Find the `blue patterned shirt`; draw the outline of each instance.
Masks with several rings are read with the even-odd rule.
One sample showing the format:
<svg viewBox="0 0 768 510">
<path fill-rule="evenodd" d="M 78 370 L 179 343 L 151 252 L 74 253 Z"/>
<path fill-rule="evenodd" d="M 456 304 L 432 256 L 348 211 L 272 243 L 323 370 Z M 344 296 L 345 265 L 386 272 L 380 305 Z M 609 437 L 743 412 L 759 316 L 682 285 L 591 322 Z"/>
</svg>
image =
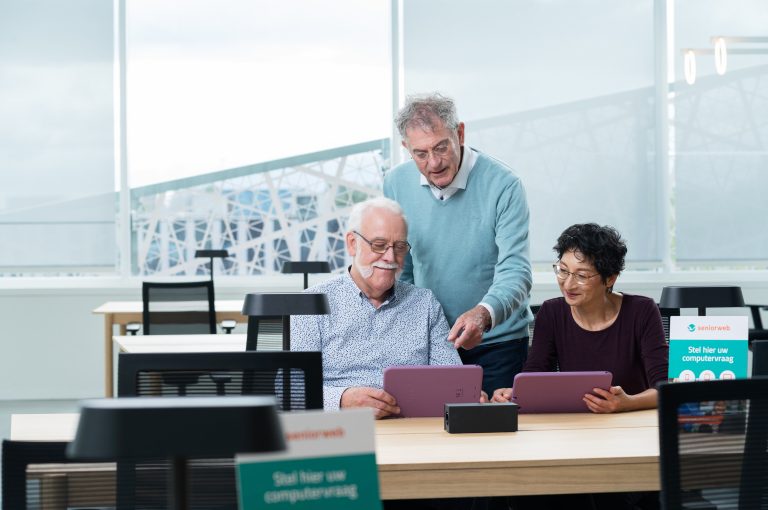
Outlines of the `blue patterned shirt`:
<svg viewBox="0 0 768 510">
<path fill-rule="evenodd" d="M 291 351 L 322 351 L 324 409 L 339 409 L 342 394 L 347 388 L 364 386 L 382 388 L 383 368 L 397 365 L 460 365 L 461 361 L 456 350 L 447 339 L 449 328 L 441 307 L 432 292 L 403 282 L 396 282 L 392 294 L 377 310 L 358 287 L 348 272 L 311 288 L 307 292 L 327 294 L 330 307 L 330 315 L 296 315 L 291 317 Z"/>
</svg>

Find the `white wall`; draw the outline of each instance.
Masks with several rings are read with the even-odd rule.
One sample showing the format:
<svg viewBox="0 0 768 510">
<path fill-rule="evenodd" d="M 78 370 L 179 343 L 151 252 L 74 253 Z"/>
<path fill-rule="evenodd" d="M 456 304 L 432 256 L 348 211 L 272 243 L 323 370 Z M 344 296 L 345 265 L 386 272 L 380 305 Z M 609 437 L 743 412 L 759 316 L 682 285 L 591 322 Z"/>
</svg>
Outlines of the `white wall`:
<svg viewBox="0 0 768 510">
<path fill-rule="evenodd" d="M 107 301 L 140 300 L 140 284 L 139 280 L 71 279 L 53 280 L 5 279 L 0 285 L 0 400 L 31 399 L 65 399 L 103 396 L 103 317 L 92 314 L 92 310 Z M 727 273 L 680 273 L 675 275 L 643 274 L 639 273 L 623 275 L 615 288 L 619 291 L 645 295 L 658 299 L 664 285 L 741 285 L 747 303 L 768 304 L 768 273 L 731 272 Z M 275 277 L 256 277 L 245 280 L 216 279 L 217 299 L 242 299 L 247 292 L 294 291 L 301 289 L 301 274 Z M 535 273 L 532 304 L 560 295 L 550 273 Z M 320 282 L 325 276 L 310 277 L 310 285 Z M 718 310 L 713 313 L 733 313 L 733 310 Z"/>
</svg>

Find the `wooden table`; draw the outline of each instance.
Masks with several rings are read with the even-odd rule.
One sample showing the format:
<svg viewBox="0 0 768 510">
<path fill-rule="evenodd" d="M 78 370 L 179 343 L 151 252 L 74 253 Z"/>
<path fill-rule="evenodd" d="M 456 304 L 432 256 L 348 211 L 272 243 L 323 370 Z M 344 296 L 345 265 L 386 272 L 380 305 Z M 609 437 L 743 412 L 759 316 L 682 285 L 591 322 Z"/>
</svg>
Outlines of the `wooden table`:
<svg viewBox="0 0 768 510">
<path fill-rule="evenodd" d="M 576 493 L 660 490 L 657 414 L 655 410 L 613 415 L 573 414 L 520 415 L 518 433 L 450 434 L 443 431 L 441 418 L 420 418 L 376 421 L 376 452 L 382 499 L 395 499 Z M 53 415 L 12 415 L 11 440 L 69 440 L 74 436 L 77 414 Z"/>
<path fill-rule="evenodd" d="M 658 428 L 656 410 L 612 415 L 575 414 L 520 415 L 518 433 L 478 434 L 446 434 L 440 418 L 391 420 L 377 422 L 376 437 L 381 489 L 383 499 L 521 495 L 660 490 Z"/>
<path fill-rule="evenodd" d="M 92 311 L 96 314 L 102 314 L 104 318 L 105 379 L 105 396 L 109 397 L 113 396 L 113 353 L 112 338 L 114 334 L 113 329 L 115 325 L 119 326 L 120 335 L 126 335 L 126 325 L 133 322 L 142 323 L 142 314 L 143 306 L 141 301 L 129 301 L 125 302 L 107 302 Z M 216 322 L 224 320 L 233 320 L 239 323 L 247 323 L 247 316 L 241 315 L 243 300 L 215 300 Z"/>
</svg>

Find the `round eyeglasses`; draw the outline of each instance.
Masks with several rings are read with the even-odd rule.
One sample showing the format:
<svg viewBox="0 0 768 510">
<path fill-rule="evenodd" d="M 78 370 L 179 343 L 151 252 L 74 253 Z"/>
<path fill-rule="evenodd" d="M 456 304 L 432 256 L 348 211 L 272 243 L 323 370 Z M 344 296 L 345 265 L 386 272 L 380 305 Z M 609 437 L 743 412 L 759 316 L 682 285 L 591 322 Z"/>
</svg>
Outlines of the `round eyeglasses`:
<svg viewBox="0 0 768 510">
<path fill-rule="evenodd" d="M 352 231 L 368 244 L 374 253 L 383 254 L 391 247 L 395 255 L 403 255 L 408 253 L 411 247 L 407 241 L 396 241 L 390 245 L 386 240 L 379 238 L 369 240 L 357 231 Z"/>
<path fill-rule="evenodd" d="M 573 277 L 577 284 L 582 285 L 586 284 L 592 278 L 599 275 L 598 273 L 591 275 L 587 275 L 580 273 L 573 273 L 566 270 L 562 268 L 557 264 L 553 264 L 553 269 L 556 276 L 559 280 L 564 281 L 570 276 Z"/>
</svg>

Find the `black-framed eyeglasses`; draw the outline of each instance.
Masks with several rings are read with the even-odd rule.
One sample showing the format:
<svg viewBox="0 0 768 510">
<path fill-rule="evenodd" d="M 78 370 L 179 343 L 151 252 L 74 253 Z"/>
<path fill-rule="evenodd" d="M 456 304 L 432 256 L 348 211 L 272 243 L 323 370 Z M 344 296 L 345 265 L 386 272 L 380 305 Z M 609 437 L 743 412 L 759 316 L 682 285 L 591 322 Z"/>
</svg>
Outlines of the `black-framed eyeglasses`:
<svg viewBox="0 0 768 510">
<path fill-rule="evenodd" d="M 564 281 L 570 276 L 573 277 L 577 284 L 582 285 L 586 284 L 590 279 L 594 277 L 599 275 L 599 272 L 592 275 L 587 275 L 580 273 L 576 273 L 570 272 L 560 267 L 559 264 L 556 263 L 552 265 L 554 272 L 556 276 L 559 280 Z"/>
<path fill-rule="evenodd" d="M 374 253 L 383 254 L 391 247 L 395 255 L 403 255 L 408 253 L 411 248 L 410 244 L 406 241 L 396 241 L 390 245 L 385 239 L 376 238 L 371 241 L 358 232 L 353 230 L 353 233 L 357 235 L 368 244 Z"/>
</svg>

